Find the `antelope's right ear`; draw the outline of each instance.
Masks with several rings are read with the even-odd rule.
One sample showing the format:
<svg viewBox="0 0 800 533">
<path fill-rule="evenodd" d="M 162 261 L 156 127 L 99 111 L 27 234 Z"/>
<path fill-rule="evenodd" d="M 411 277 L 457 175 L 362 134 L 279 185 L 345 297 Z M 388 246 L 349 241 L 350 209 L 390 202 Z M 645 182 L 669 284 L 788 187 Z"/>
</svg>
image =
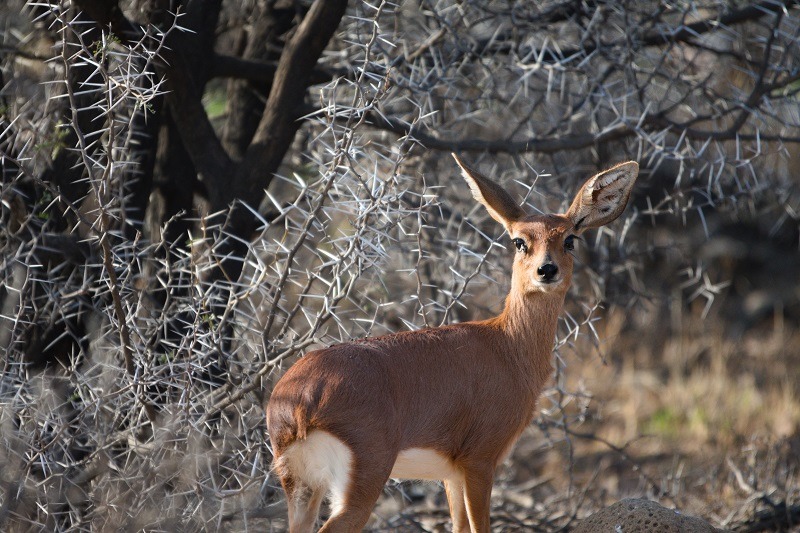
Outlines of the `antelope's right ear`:
<svg viewBox="0 0 800 533">
<path fill-rule="evenodd" d="M 599 227 L 609 223 L 617 218 L 625 209 L 633 186 L 638 175 L 639 169 L 638 163 L 630 161 L 615 166 L 590 178 L 582 187 L 573 201 L 566 215 L 572 222 L 576 233 L 580 233 L 587 229 Z"/>
<path fill-rule="evenodd" d="M 473 196 L 476 200 L 485 206 L 492 218 L 503 225 L 509 233 L 512 223 L 526 216 L 526 214 L 522 209 L 504 189 L 486 177 L 471 168 L 463 162 L 457 154 L 451 153 L 462 172 L 463 176 L 469 185 Z"/>
</svg>

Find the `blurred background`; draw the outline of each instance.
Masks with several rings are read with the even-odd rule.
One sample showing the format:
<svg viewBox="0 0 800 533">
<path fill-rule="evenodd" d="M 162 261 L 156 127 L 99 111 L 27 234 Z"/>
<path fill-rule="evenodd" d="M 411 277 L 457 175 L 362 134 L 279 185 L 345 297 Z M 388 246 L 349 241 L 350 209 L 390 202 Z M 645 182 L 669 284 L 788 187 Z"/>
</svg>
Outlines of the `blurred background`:
<svg viewBox="0 0 800 533">
<path fill-rule="evenodd" d="M 576 246 L 576 273 L 554 346 L 555 376 L 540 402 L 540 411 L 498 476 L 492 500 L 495 530 L 567 531 L 581 518 L 624 497 L 646 497 L 735 531 L 792 531 L 800 524 L 800 12 L 798 1 L 515 1 L 205 0 L 9 0 L 0 9 L 0 525 L 2 531 L 153 530 L 284 531 L 286 511 L 277 479 L 271 476 L 263 410 L 273 384 L 296 359 L 310 349 L 360 337 L 489 317 L 503 309 L 514 246 L 470 195 L 449 153 L 454 152 L 509 190 L 531 212 L 563 212 L 584 179 L 620 161 L 637 160 L 642 169 L 628 209 L 612 226 L 586 234 Z M 450 527 L 444 490 L 435 483 L 390 483 L 369 524 L 374 530 L 445 531 Z"/>
</svg>

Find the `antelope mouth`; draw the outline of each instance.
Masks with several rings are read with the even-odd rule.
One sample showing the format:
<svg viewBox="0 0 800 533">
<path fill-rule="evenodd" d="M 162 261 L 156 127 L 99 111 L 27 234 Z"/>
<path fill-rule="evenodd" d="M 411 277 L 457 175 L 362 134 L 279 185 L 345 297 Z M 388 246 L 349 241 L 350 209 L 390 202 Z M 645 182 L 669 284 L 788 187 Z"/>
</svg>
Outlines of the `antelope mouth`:
<svg viewBox="0 0 800 533">
<path fill-rule="evenodd" d="M 543 292 L 548 292 L 554 290 L 563 284 L 563 278 L 557 278 L 559 279 L 543 280 L 534 280 L 534 287 Z"/>
</svg>

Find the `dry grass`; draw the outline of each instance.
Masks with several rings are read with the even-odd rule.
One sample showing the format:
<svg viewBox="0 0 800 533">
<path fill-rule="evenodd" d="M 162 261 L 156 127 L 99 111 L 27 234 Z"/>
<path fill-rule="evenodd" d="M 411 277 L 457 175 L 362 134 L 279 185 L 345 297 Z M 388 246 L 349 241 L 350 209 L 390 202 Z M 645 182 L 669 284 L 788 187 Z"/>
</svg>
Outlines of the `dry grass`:
<svg viewBox="0 0 800 533">
<path fill-rule="evenodd" d="M 607 341 L 606 352 L 614 363 L 605 365 L 596 358 L 570 368 L 570 379 L 584 382 L 603 405 L 600 409 L 602 424 L 598 429 L 600 435 L 612 441 L 623 442 L 646 433 L 687 453 L 696 453 L 715 448 L 723 451 L 740 444 L 744 438 L 757 437 L 786 438 L 796 433 L 800 424 L 800 400 L 796 387 L 800 373 L 800 333 L 795 329 L 763 327 L 750 330 L 734 337 L 721 321 L 685 319 L 681 333 L 656 344 L 654 336 L 642 331 L 625 333 L 625 313 L 615 312 L 608 316 L 605 329 L 599 335 Z"/>
</svg>

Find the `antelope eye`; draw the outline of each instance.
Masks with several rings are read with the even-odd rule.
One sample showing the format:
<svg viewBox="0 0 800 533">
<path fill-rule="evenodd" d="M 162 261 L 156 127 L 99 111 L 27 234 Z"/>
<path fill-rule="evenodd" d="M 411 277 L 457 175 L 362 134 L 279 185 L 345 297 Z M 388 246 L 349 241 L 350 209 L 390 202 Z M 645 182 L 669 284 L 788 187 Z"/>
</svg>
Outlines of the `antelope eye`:
<svg viewBox="0 0 800 533">
<path fill-rule="evenodd" d="M 575 237 L 574 235 L 570 235 L 565 239 L 564 244 L 565 250 L 570 251 L 574 250 L 574 241 Z"/>
<path fill-rule="evenodd" d="M 527 252 L 527 246 L 524 240 L 520 238 L 516 238 L 512 240 L 512 241 L 519 252 Z"/>
</svg>

